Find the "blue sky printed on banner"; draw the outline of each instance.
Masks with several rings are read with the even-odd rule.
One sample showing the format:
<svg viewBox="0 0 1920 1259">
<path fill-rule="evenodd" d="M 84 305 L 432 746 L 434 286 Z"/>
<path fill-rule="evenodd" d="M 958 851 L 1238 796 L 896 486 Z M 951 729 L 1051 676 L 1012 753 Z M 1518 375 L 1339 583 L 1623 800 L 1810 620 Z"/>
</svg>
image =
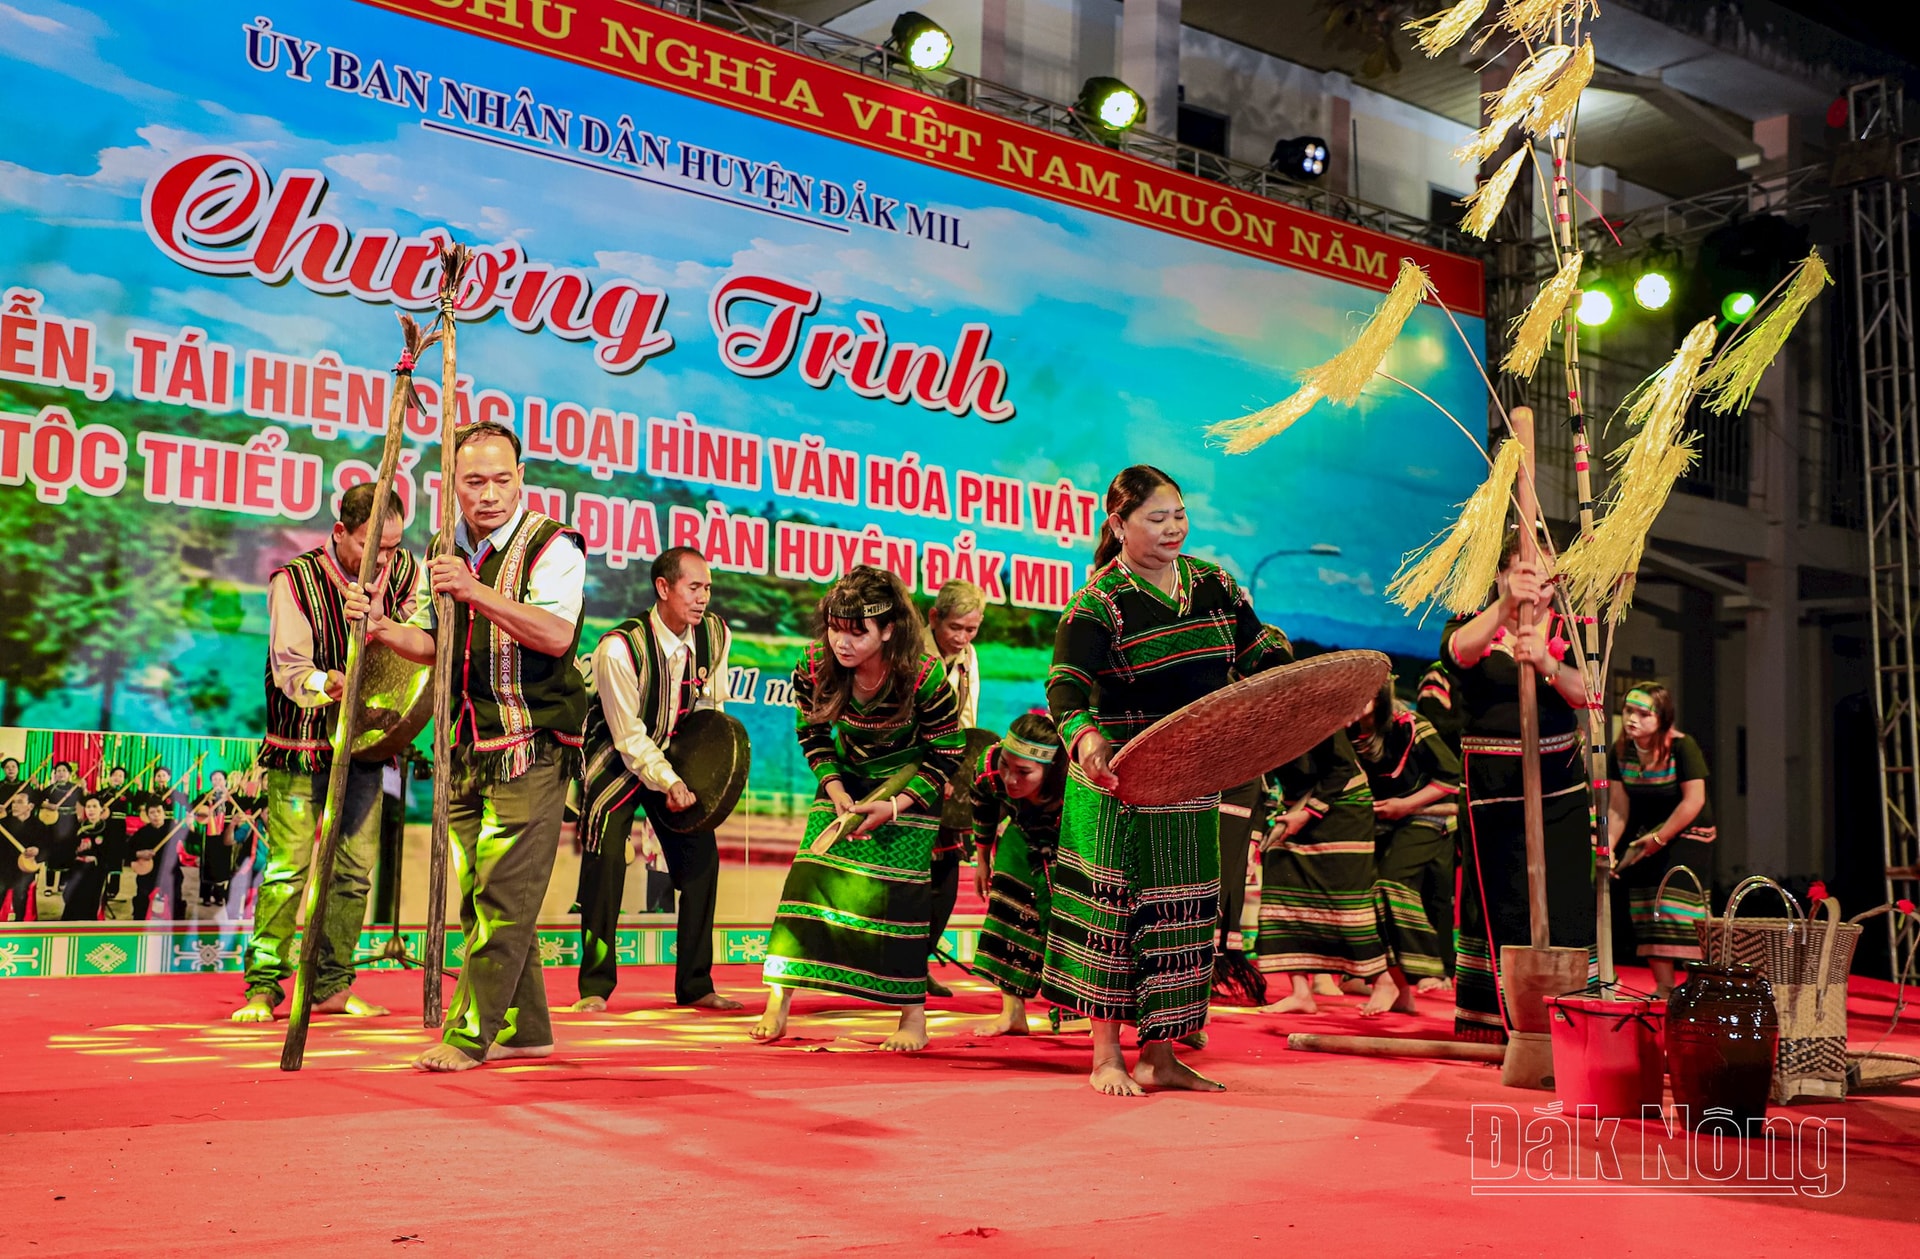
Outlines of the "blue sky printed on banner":
<svg viewBox="0 0 1920 1259">
<path fill-rule="evenodd" d="M 0 99 L 11 122 L 0 139 L 0 283 L 44 290 L 49 310 L 96 321 L 122 393 L 131 386 L 126 331 L 197 325 L 236 347 L 309 354 L 325 347 L 364 367 L 389 364 L 395 347 L 391 307 L 189 271 L 164 257 L 140 226 L 145 182 L 179 155 L 206 145 L 241 148 L 275 176 L 293 166 L 322 169 L 331 184 L 322 210 L 357 231 L 380 226 L 406 234 L 441 224 L 469 242 L 517 241 L 536 260 L 667 288 L 674 349 L 627 376 L 609 376 L 592 363 L 592 343 L 512 330 L 500 315 L 463 327 L 461 366 L 483 386 L 658 416 L 687 410 L 706 422 L 782 438 L 820 432 L 832 446 L 1047 482 L 1063 476 L 1096 491 L 1127 462 L 1155 462 L 1183 482 L 1194 519 L 1193 550 L 1246 577 L 1266 554 L 1336 543 L 1339 557 L 1286 555 L 1267 564 L 1257 595 L 1260 613 L 1303 638 L 1416 653 L 1432 650 L 1437 624 L 1421 628 L 1384 601 L 1383 589 L 1403 554 L 1436 532 L 1484 467 L 1472 447 L 1423 401 L 1377 384 L 1354 410 L 1323 407 L 1253 456 L 1232 459 L 1204 445 L 1202 427 L 1284 396 L 1295 372 L 1335 352 L 1377 300 L 1375 294 L 358 5 L 287 2 L 117 3 L 99 11 L 35 0 L 0 3 Z M 311 83 L 248 65 L 246 28 L 262 12 L 286 35 L 510 93 L 526 86 L 538 100 L 683 140 L 957 214 L 968 250 L 858 227 L 845 232 L 432 130 L 440 95 L 425 114 L 326 87 L 326 50 L 310 64 Z M 791 367 L 768 379 L 744 380 L 720 365 L 705 299 L 716 281 L 740 269 L 787 277 L 822 290 L 818 321 L 850 325 L 858 309 L 880 314 L 893 338 L 949 347 L 968 320 L 992 325 L 992 355 L 1008 366 L 1017 416 L 1001 426 L 858 398 L 841 383 L 815 391 Z M 1484 387 L 1442 311 L 1421 308 L 1388 365 L 1469 421 L 1483 409 Z M 846 508 L 832 522 L 947 542 L 962 526 Z M 983 544 L 1049 558 L 1068 556 L 1050 538 L 982 531 Z M 757 509 L 767 493 L 718 496 Z M 1484 325 L 1461 320 L 1477 348 Z"/>
</svg>

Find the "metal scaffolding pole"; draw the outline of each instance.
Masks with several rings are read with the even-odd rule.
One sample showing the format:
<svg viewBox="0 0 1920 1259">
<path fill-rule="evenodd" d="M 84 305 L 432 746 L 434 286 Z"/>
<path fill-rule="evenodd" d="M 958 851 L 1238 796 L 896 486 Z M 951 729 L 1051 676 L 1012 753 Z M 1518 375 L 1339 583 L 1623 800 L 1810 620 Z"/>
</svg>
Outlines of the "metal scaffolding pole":
<svg viewBox="0 0 1920 1259">
<path fill-rule="evenodd" d="M 1881 798 L 1886 893 L 1889 901 L 1913 896 L 1920 885 L 1920 773 L 1920 686 L 1916 679 L 1915 641 L 1920 638 L 1913 591 L 1920 501 L 1920 392 L 1916 386 L 1908 191 L 1895 160 L 1849 189 L 1849 224 L 1858 348 L 1857 362 L 1873 631 L 1874 699 Z M 1903 93 L 1898 82 L 1880 80 L 1848 89 L 1852 145 L 1867 153 L 1883 147 L 1891 160 L 1901 140 Z M 1888 930 L 1890 972 L 1899 976 L 1894 931 Z"/>
</svg>

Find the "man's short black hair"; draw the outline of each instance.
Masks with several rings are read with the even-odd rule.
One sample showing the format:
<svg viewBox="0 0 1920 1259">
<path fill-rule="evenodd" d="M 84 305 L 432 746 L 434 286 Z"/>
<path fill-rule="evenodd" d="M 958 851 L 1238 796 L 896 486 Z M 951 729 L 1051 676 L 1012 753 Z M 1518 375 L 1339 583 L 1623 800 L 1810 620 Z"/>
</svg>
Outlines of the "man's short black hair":
<svg viewBox="0 0 1920 1259">
<path fill-rule="evenodd" d="M 653 561 L 650 572 L 651 578 L 654 582 L 664 581 L 671 587 L 681 575 L 685 563 L 689 558 L 704 560 L 702 554 L 695 548 L 688 546 L 675 546 L 664 551 Z"/>
<path fill-rule="evenodd" d="M 372 515 L 376 486 L 373 482 L 364 482 L 350 488 L 343 493 L 339 510 L 339 522 L 350 534 L 368 523 Z M 387 508 L 387 519 L 404 521 L 404 506 L 397 492 L 390 490 Z"/>
<path fill-rule="evenodd" d="M 0 761 L 0 769 L 4 769 L 7 766 L 19 767 L 21 763 L 19 759 L 9 756 Z"/>
<path fill-rule="evenodd" d="M 493 437 L 506 439 L 512 448 L 516 463 L 521 459 L 521 442 L 513 429 L 493 421 L 478 421 L 456 429 L 455 450 L 456 454 L 472 441 Z"/>
<path fill-rule="evenodd" d="M 67 760 L 63 760 L 54 763 L 52 768 L 56 770 L 64 767 L 71 773 L 78 772 L 74 762 Z"/>
</svg>

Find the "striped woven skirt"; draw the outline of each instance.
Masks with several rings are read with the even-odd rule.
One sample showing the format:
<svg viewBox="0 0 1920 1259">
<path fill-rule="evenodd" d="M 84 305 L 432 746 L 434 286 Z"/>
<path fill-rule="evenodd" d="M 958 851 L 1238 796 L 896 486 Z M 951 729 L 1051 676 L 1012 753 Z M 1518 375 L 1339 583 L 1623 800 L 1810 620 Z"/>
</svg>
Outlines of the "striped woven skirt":
<svg viewBox="0 0 1920 1259">
<path fill-rule="evenodd" d="M 1500 948 L 1531 943 L 1520 741 L 1469 737 L 1463 739 L 1464 788 L 1461 800 L 1465 817 L 1457 953 L 1455 1036 L 1460 1040 L 1506 1042 L 1510 1023 L 1506 1017 L 1498 973 Z M 1542 739 L 1541 767 L 1550 941 L 1553 946 L 1593 948 L 1597 935 L 1587 782 L 1577 735 Z"/>
<path fill-rule="evenodd" d="M 1219 895 L 1218 799 L 1215 795 L 1168 806 L 1133 807 L 1087 783 L 1077 766 L 1070 769 L 1064 800 L 1059 852 L 1053 874 L 1052 911 L 1040 991 L 1048 999 L 1100 1021 L 1135 1023 L 1140 1042 L 1176 1039 L 1204 1026 L 1210 992 Z"/>
<path fill-rule="evenodd" d="M 1709 915 L 1708 897 L 1682 872 L 1667 881 L 1665 892 L 1658 890 L 1662 879 L 1676 867 L 1684 866 L 1696 876 L 1701 886 L 1710 886 L 1713 875 L 1715 827 L 1691 827 L 1658 852 L 1628 867 L 1618 880 L 1627 889 L 1637 957 L 1699 962 L 1703 956 L 1697 928 Z"/>
<path fill-rule="evenodd" d="M 1439 822 L 1416 817 L 1376 827 L 1378 879 L 1376 883 L 1381 929 L 1390 958 L 1410 978 L 1444 977 L 1447 971 L 1441 929 L 1451 935 L 1453 839 Z M 1430 900 L 1443 883 L 1448 913 L 1444 929 L 1434 921 Z"/>
<path fill-rule="evenodd" d="M 1388 965 L 1376 907 L 1376 869 L 1372 811 L 1367 804 L 1336 804 L 1325 816 L 1310 824 L 1284 847 L 1264 853 L 1257 950 L 1259 969 L 1271 973 L 1333 973 L 1364 979 L 1382 974 Z"/>
<path fill-rule="evenodd" d="M 1009 825 L 994 846 L 987 911 L 973 966 L 1005 993 L 1018 998 L 1032 998 L 1039 990 L 1051 915 L 1050 861 L 1044 853 L 1036 852 L 1018 827 Z"/>
<path fill-rule="evenodd" d="M 767 984 L 832 992 L 889 1005 L 913 1005 L 925 1002 L 931 898 L 930 865 L 937 818 L 909 813 L 860 837 L 839 839 L 824 855 L 811 852 L 812 842 L 836 816 L 832 803 L 821 794 L 809 809 L 804 839 L 788 872 L 774 922 L 763 972 Z"/>
</svg>

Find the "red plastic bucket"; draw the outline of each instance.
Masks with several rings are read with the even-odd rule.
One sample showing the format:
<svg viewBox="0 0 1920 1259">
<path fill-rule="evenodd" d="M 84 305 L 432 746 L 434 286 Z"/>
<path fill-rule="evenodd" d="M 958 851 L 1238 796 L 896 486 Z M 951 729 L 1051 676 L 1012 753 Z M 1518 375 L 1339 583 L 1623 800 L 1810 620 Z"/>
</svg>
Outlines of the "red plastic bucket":
<svg viewBox="0 0 1920 1259">
<path fill-rule="evenodd" d="M 1566 1113 L 1573 1114 L 1581 1107 L 1592 1107 L 1600 1118 L 1639 1118 L 1642 1106 L 1662 1103 L 1665 1068 L 1662 1034 L 1665 1011 L 1663 1003 L 1642 999 L 1611 1000 L 1578 995 L 1546 999 L 1551 1018 L 1556 1092 Z"/>
</svg>

